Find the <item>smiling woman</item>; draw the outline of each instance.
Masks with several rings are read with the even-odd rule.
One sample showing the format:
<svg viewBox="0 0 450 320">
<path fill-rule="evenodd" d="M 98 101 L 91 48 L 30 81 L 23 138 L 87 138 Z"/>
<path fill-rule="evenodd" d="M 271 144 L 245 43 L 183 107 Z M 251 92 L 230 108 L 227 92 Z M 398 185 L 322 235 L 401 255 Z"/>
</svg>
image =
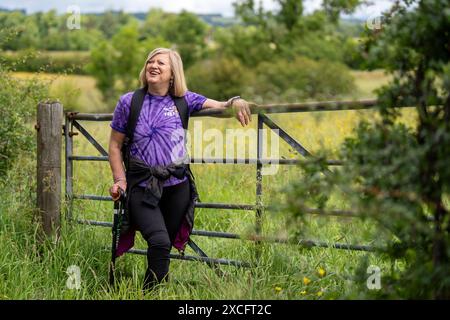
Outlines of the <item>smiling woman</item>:
<svg viewBox="0 0 450 320">
<path fill-rule="evenodd" d="M 157 48 L 149 54 L 140 73 L 141 89 L 124 94 L 117 104 L 111 125 L 111 132 L 109 150 L 109 157 L 114 183 L 110 190 L 111 195 L 116 202 L 124 191 L 127 198 L 125 203 L 127 227 L 122 230 L 116 255 L 119 256 L 133 246 L 135 231 L 139 231 L 148 244 L 147 258 L 148 266 L 144 280 L 144 290 L 150 289 L 167 277 L 169 269 L 169 254 L 172 246 L 183 252 L 193 227 L 194 215 L 194 203 L 198 197 L 193 177 L 188 165 L 184 131 L 187 127 L 187 119 L 191 113 L 204 109 L 224 109 L 233 108 L 237 118 L 244 127 L 251 121 L 251 113 L 247 102 L 239 97 L 234 97 L 222 102 L 207 98 L 197 93 L 188 91 L 185 79 L 181 57 L 176 51 L 164 48 Z"/>
</svg>

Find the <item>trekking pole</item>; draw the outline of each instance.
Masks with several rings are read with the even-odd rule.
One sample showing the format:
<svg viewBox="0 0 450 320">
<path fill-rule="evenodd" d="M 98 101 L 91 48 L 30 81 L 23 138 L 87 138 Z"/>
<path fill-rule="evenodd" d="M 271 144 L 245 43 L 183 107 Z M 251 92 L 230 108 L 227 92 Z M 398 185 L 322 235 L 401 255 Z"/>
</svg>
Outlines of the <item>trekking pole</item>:
<svg viewBox="0 0 450 320">
<path fill-rule="evenodd" d="M 123 212 L 123 201 L 125 197 L 123 190 L 119 188 L 120 195 L 118 199 L 114 201 L 114 213 L 113 217 L 112 236 L 112 251 L 109 274 L 109 282 L 112 287 L 115 281 L 115 268 L 116 254 L 119 237 L 120 231 L 120 226 L 122 218 Z"/>
</svg>

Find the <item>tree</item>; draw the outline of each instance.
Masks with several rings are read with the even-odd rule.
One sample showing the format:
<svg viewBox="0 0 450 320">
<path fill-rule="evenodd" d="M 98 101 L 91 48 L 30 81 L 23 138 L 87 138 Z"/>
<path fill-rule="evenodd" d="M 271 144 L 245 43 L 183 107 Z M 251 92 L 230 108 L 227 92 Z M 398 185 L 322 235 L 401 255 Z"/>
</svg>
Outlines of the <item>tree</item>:
<svg viewBox="0 0 450 320">
<path fill-rule="evenodd" d="M 264 61 L 270 61 L 275 57 L 275 53 L 277 46 L 275 43 L 271 42 L 267 33 L 262 32 L 260 28 L 256 26 L 243 26 L 238 25 L 227 28 L 221 28 L 215 31 L 215 41 L 218 45 L 217 52 L 222 55 L 225 55 L 233 59 L 238 58 L 242 64 L 248 67 L 255 67 L 260 63 Z"/>
<path fill-rule="evenodd" d="M 337 31 L 341 12 L 348 13 L 353 12 L 357 7 L 365 3 L 365 1 L 357 0 L 348 1 L 332 0 L 323 1 L 323 8 L 310 14 L 305 14 L 303 0 L 276 0 L 280 8 L 273 12 L 265 11 L 260 2 L 257 7 L 254 0 L 239 0 L 234 3 L 235 13 L 242 21 L 244 25 L 255 29 L 253 41 L 247 38 L 242 42 L 243 35 L 239 32 L 228 32 L 225 37 L 218 36 L 217 41 L 221 44 L 221 49 L 232 53 L 243 62 L 248 63 L 243 58 L 244 54 L 239 53 L 239 46 L 244 43 L 242 51 L 262 51 L 254 56 L 262 58 L 254 60 L 256 65 L 264 59 L 271 60 L 281 58 L 291 60 L 300 55 L 316 60 L 328 60 L 345 63 L 354 66 L 357 56 L 351 50 L 352 59 L 347 59 L 348 52 L 355 47 L 348 42 L 349 36 Z M 267 43 L 275 50 L 267 50 Z M 249 55 L 248 61 L 253 55 Z M 341 45 L 346 42 L 346 46 Z M 246 44 L 251 44 L 251 48 Z"/>
<path fill-rule="evenodd" d="M 107 11 L 97 19 L 100 19 L 99 28 L 108 39 L 112 38 L 112 36 L 116 34 L 120 28 L 127 24 L 133 20 L 135 20 L 133 17 L 127 14 L 122 11 L 117 12 L 111 11 Z"/>
<path fill-rule="evenodd" d="M 20 81 L 11 77 L 10 72 L 0 62 L 0 77 L 2 85 L 0 87 L 0 183 L 5 181 L 6 172 L 12 167 L 13 163 L 25 153 L 29 154 L 34 152 L 34 135 L 32 129 L 28 123 L 33 120 L 34 111 L 38 102 L 43 100 L 47 93 L 46 89 L 43 83 L 35 79 L 24 80 Z"/>
<path fill-rule="evenodd" d="M 368 1 L 360 0 L 323 0 L 322 5 L 325 11 L 332 21 L 337 22 L 339 18 L 341 13 L 350 14 L 354 12 L 356 8 L 363 4 L 369 3 Z"/>
<path fill-rule="evenodd" d="M 138 83 L 138 74 L 144 62 L 145 58 L 143 55 L 138 38 L 138 29 L 137 24 L 132 23 L 121 28 L 118 33 L 113 36 L 111 43 L 116 55 L 115 63 L 114 64 L 117 78 L 122 82 L 122 90 L 130 90 L 137 87 Z"/>
<path fill-rule="evenodd" d="M 98 43 L 91 51 L 91 59 L 90 63 L 86 67 L 87 71 L 96 78 L 96 85 L 99 90 L 103 93 L 104 97 L 111 97 L 111 102 L 113 101 L 112 97 L 116 97 L 115 83 L 117 79 L 117 74 L 116 65 L 118 57 L 118 54 L 113 47 L 110 42 L 103 40 Z"/>
<path fill-rule="evenodd" d="M 139 32 L 142 38 L 144 39 L 152 37 L 165 37 L 165 32 L 167 21 L 175 14 L 165 12 L 161 9 L 151 9 L 148 13 L 144 22 L 140 27 Z"/>
<path fill-rule="evenodd" d="M 108 105 L 113 105 L 118 98 L 119 94 L 136 89 L 139 85 L 139 73 L 149 52 L 157 47 L 166 47 L 170 44 L 162 38 L 148 38 L 143 41 L 139 41 L 139 34 L 137 24 L 133 22 L 122 27 L 117 34 L 112 37 L 111 41 L 105 40 L 99 42 L 91 51 L 91 60 L 87 67 L 87 71 L 97 79 L 96 85 L 103 94 Z"/>
<path fill-rule="evenodd" d="M 376 32 L 369 31 L 368 51 L 374 58 L 381 59 L 393 77 L 392 81 L 378 92 L 380 120 L 374 120 L 370 123 L 364 122 L 356 129 L 354 137 L 347 139 L 341 149 L 340 154 L 348 170 L 334 170 L 331 174 L 321 175 L 326 166 L 322 158 L 302 166 L 306 179 L 291 186 L 286 207 L 298 217 L 304 216 L 304 205 L 315 205 L 324 208 L 329 205 L 328 195 L 337 190 L 344 191 L 349 205 L 361 216 L 378 222 L 377 240 L 382 240 L 385 249 L 381 251 L 394 260 L 401 260 L 405 266 L 401 269 L 395 267 L 383 271 L 383 289 L 372 295 L 384 298 L 429 298 L 450 299 L 450 218 L 448 205 L 450 181 L 450 100 L 450 19 L 448 2 L 443 0 L 406 0 L 397 3 L 386 16 L 383 29 Z M 417 125 L 405 126 L 399 122 L 399 106 L 413 106 L 417 114 Z M 365 271 L 365 262 L 359 270 Z"/>
<path fill-rule="evenodd" d="M 245 86 L 249 84 L 251 79 L 249 71 L 241 64 L 239 60 L 222 57 L 215 57 L 217 58 L 200 61 L 187 70 L 186 76 L 188 84 L 190 90 L 200 93 L 205 96 L 213 98 L 217 100 L 227 100 L 233 96 L 241 95 Z"/>
<path fill-rule="evenodd" d="M 255 0 L 236 0 L 233 4 L 235 11 L 235 15 L 240 18 L 241 18 L 243 22 L 247 25 L 253 25 L 264 26 L 266 22 L 267 18 L 270 14 L 270 13 L 264 11 L 261 0 L 258 6 L 255 6 Z"/>
<path fill-rule="evenodd" d="M 19 12 L 12 12 L 10 13 L 0 13 L 0 23 L 2 31 L 8 34 L 8 38 L 6 41 L 2 41 L 2 48 L 6 50 L 17 50 L 20 46 L 18 39 L 24 30 L 21 26 L 25 21 L 25 17 L 23 13 Z"/>
<path fill-rule="evenodd" d="M 158 9 L 153 9 L 148 14 L 145 22 L 140 30 L 141 38 L 162 38 L 166 40 L 170 43 L 172 47 L 178 51 L 182 57 L 185 68 L 188 68 L 205 55 L 204 54 L 206 47 L 206 39 L 208 32 L 208 26 L 194 14 L 184 11 L 179 14 L 166 13 Z"/>
<path fill-rule="evenodd" d="M 318 62 L 304 57 L 296 57 L 290 61 L 286 60 L 278 60 L 271 62 L 262 62 L 255 70 L 255 76 L 252 85 L 255 97 L 262 102 L 267 103 L 276 103 L 280 101 L 291 102 L 295 102 L 309 100 L 315 100 L 334 99 L 343 94 L 351 92 L 354 88 L 353 78 L 348 72 L 345 66 L 328 61 L 322 61 Z"/>
<path fill-rule="evenodd" d="M 303 14 L 303 2 L 298 0 L 277 0 L 280 6 L 280 11 L 278 15 L 278 20 L 285 25 L 288 30 L 292 30 L 297 24 Z"/>
</svg>

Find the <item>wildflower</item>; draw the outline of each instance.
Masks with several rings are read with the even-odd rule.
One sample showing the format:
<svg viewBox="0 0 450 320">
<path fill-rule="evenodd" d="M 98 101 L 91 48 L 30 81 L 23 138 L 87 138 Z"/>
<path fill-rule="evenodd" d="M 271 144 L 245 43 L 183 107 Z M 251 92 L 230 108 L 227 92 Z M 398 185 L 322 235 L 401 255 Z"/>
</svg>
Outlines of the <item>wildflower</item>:
<svg viewBox="0 0 450 320">
<path fill-rule="evenodd" d="M 325 269 L 324 269 L 320 267 L 317 271 L 317 272 L 319 276 L 320 277 L 322 278 L 323 277 L 327 274 L 326 273 Z"/>
<path fill-rule="evenodd" d="M 322 293 L 324 292 L 320 291 L 318 293 L 317 291 L 317 296 L 320 297 L 324 294 Z"/>
<path fill-rule="evenodd" d="M 304 285 L 308 285 L 311 281 L 309 278 L 305 277 L 304 276 L 303 281 Z"/>
<path fill-rule="evenodd" d="M 282 288 L 280 287 L 275 287 L 275 289 L 276 293 L 280 293 L 282 290 Z"/>
<path fill-rule="evenodd" d="M 305 290 L 303 291 L 302 292 L 301 290 L 300 295 L 306 295 L 307 293 L 307 291 Z"/>
</svg>

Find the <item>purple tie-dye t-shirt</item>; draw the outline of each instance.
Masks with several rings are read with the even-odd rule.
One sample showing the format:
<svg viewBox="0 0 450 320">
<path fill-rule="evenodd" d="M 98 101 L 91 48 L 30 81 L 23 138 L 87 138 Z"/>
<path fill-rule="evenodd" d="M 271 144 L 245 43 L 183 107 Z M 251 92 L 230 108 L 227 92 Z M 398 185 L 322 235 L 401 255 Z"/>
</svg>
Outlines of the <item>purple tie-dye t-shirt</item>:
<svg viewBox="0 0 450 320">
<path fill-rule="evenodd" d="M 170 95 L 162 96 L 155 96 L 147 93 L 144 100 L 141 112 L 136 125 L 134 136 L 134 140 L 131 146 L 131 155 L 143 160 L 148 166 L 161 165 L 167 165 L 185 157 L 186 153 L 184 141 L 184 133 L 181 120 L 174 102 Z M 111 126 L 115 130 L 125 134 L 127 122 L 130 112 L 133 92 L 129 92 L 120 97 L 115 109 Z M 185 98 L 190 113 L 201 109 L 207 97 L 188 91 L 186 91 Z M 187 178 L 181 180 L 174 177 L 171 177 L 163 183 L 163 186 L 171 186 L 185 181 Z M 139 185 L 145 186 L 145 181 Z"/>
</svg>

